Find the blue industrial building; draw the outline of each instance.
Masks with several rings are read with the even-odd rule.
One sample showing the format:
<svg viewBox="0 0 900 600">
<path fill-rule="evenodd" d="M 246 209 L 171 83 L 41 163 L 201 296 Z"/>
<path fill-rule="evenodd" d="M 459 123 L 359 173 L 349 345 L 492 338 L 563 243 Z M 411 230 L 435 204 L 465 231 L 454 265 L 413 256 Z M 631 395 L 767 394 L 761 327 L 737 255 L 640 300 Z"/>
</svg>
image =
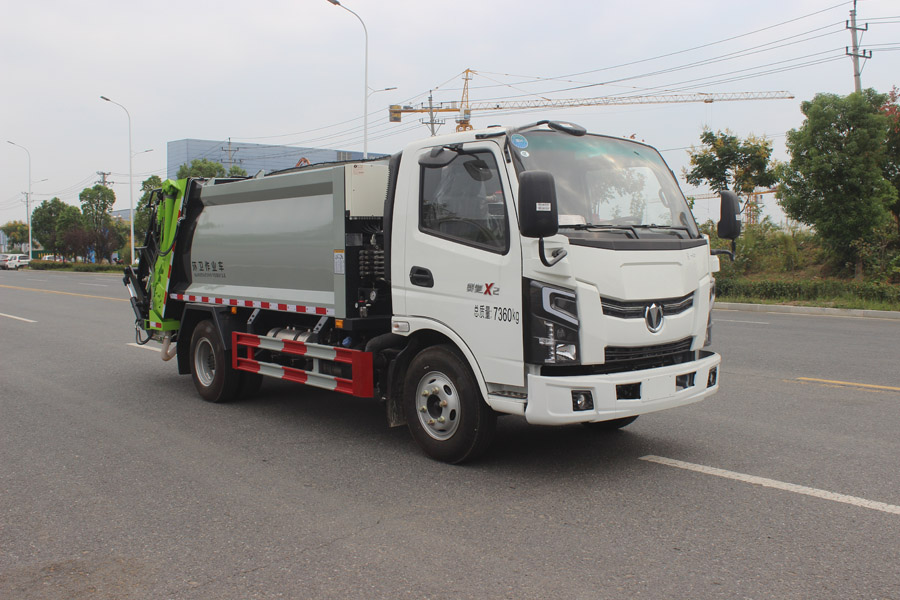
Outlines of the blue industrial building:
<svg viewBox="0 0 900 600">
<path fill-rule="evenodd" d="M 184 139 L 167 142 L 167 178 L 176 179 L 178 169 L 184 164 L 188 164 L 197 159 L 205 159 L 223 164 L 227 170 L 233 165 L 239 166 L 251 176 L 262 170 L 268 173 L 297 166 L 304 158 L 311 163 L 318 163 L 362 159 L 362 152 L 288 146 L 259 144 L 193 139 Z M 369 158 L 375 158 L 383 155 L 369 153 Z"/>
</svg>

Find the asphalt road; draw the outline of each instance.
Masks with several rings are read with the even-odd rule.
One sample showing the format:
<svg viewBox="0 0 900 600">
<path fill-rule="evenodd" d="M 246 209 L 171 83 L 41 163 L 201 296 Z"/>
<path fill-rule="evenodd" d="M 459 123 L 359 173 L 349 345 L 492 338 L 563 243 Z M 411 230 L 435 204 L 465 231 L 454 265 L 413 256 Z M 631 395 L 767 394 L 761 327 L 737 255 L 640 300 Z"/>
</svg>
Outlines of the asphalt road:
<svg viewBox="0 0 900 600">
<path fill-rule="evenodd" d="M 492 453 L 475 464 L 456 468 L 431 461 L 419 452 L 405 429 L 388 429 L 375 403 L 268 380 L 257 399 L 226 406 L 201 402 L 189 380 L 150 349 L 133 347 L 133 316 L 119 277 L 30 271 L 0 273 L 0 599 L 461 598 L 861 598 L 900 598 L 900 321 L 716 310 L 713 348 L 724 355 L 720 393 L 706 402 L 643 417 L 623 431 L 601 435 L 581 427 L 541 428 L 512 417 L 502 419 Z"/>
</svg>

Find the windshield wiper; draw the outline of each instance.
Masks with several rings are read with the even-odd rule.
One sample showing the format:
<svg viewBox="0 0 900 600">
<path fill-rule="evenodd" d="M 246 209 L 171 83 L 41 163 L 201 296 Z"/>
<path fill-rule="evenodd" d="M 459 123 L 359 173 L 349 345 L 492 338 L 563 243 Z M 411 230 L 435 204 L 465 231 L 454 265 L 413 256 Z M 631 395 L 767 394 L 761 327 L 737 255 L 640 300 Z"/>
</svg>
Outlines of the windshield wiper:
<svg viewBox="0 0 900 600">
<path fill-rule="evenodd" d="M 688 238 L 690 238 L 690 231 L 687 227 L 667 225 L 643 224 L 639 225 L 635 225 L 634 227 L 640 229 L 661 229 L 675 232 L 679 231 L 683 231 L 688 234 Z"/>
<path fill-rule="evenodd" d="M 595 224 L 586 223 L 584 224 L 567 224 L 559 225 L 559 229 L 572 229 L 580 231 L 605 231 L 629 233 L 635 238 L 639 237 L 633 226 L 629 225 Z"/>
</svg>

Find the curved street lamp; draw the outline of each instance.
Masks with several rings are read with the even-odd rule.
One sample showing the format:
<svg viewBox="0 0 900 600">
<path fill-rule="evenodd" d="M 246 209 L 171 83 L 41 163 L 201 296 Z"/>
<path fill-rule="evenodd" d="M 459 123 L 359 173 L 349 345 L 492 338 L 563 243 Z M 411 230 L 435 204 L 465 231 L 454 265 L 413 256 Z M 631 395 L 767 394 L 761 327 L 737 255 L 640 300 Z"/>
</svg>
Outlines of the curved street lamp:
<svg viewBox="0 0 900 600">
<path fill-rule="evenodd" d="M 134 155 L 132 151 L 132 131 L 130 114 L 126 107 L 112 100 L 105 96 L 100 96 L 101 99 L 116 105 L 123 109 L 127 115 L 128 123 L 129 163 L 129 186 L 130 208 L 130 249 L 131 255 L 130 260 L 130 264 L 134 264 L 135 258 L 134 227 L 134 218 L 133 171 L 132 164 Z"/>
<path fill-rule="evenodd" d="M 363 27 L 365 38 L 364 91 L 364 142 L 363 159 L 368 158 L 367 145 L 367 135 L 368 113 L 367 108 L 369 92 L 368 79 L 368 33 L 365 24 L 359 15 L 350 9 L 344 6 L 337 0 L 327 0 L 328 2 L 345 10 L 354 15 L 359 21 Z"/>
<path fill-rule="evenodd" d="M 29 234 L 28 245 L 28 257 L 30 260 L 32 253 L 32 243 L 31 220 L 30 202 L 32 193 L 31 158 L 30 151 L 25 147 L 8 140 L 7 141 L 8 143 L 24 150 L 28 156 L 28 191 L 26 195 L 26 205 L 28 236 Z"/>
</svg>

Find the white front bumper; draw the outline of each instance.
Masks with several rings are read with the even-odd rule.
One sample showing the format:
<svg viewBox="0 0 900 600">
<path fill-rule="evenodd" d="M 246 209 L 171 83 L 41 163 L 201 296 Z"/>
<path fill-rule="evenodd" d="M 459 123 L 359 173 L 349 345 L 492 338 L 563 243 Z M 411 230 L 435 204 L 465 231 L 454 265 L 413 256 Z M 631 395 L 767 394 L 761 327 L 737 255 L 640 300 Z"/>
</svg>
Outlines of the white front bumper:
<svg viewBox="0 0 900 600">
<path fill-rule="evenodd" d="M 527 375 L 528 399 L 525 414 L 526 420 L 533 424 L 552 425 L 609 420 L 657 411 L 693 403 L 713 394 L 718 390 L 720 355 L 710 352 L 703 352 L 699 360 L 677 365 L 639 371 L 599 375 L 550 377 L 537 375 Z M 572 391 L 590 391 L 593 399 L 594 408 L 590 410 L 574 411 Z M 640 384 L 640 399 L 617 399 L 617 385 Z M 692 386 L 677 390 L 676 377 L 694 373 Z M 717 372 L 716 382 L 711 386 L 707 387 L 710 370 L 714 368 Z"/>
</svg>

